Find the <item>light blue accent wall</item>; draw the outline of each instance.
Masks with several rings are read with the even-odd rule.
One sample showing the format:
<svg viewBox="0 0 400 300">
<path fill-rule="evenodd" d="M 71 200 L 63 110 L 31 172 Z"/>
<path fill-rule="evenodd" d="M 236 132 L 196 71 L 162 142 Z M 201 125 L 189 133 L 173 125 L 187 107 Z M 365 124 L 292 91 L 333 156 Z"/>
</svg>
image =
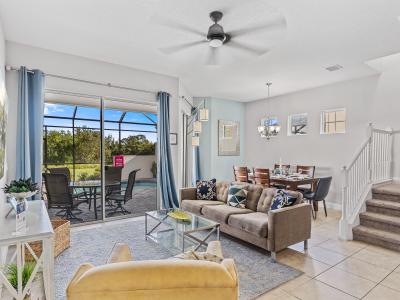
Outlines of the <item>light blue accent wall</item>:
<svg viewBox="0 0 400 300">
<path fill-rule="evenodd" d="M 224 180 L 233 181 L 233 165 L 245 165 L 245 109 L 245 104 L 243 103 L 229 100 L 210 98 L 205 99 L 205 104 L 209 111 L 209 122 L 202 122 L 202 132 L 200 135 L 200 167 L 202 179 L 216 178 L 218 180 Z M 218 156 L 218 120 L 238 121 L 240 125 L 240 156 Z M 196 99 L 195 102 L 203 99 L 205 98 Z"/>
</svg>

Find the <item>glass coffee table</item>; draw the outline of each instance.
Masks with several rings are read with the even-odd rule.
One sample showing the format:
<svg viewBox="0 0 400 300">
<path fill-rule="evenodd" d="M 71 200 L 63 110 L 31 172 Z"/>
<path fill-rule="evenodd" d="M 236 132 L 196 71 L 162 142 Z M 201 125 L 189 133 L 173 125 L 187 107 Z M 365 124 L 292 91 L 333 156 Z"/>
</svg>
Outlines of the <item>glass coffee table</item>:
<svg viewBox="0 0 400 300">
<path fill-rule="evenodd" d="M 197 215 L 187 212 L 191 216 L 191 221 L 184 221 L 178 220 L 167 215 L 170 210 L 161 210 L 157 211 L 145 212 L 145 237 L 147 241 L 149 239 L 161 245 L 173 254 L 183 252 L 190 250 L 197 250 L 202 246 L 206 247 L 208 245 L 207 241 L 215 232 L 217 236 L 217 240 L 219 240 L 220 232 L 220 224 Z M 149 223 L 151 219 L 153 222 Z"/>
</svg>

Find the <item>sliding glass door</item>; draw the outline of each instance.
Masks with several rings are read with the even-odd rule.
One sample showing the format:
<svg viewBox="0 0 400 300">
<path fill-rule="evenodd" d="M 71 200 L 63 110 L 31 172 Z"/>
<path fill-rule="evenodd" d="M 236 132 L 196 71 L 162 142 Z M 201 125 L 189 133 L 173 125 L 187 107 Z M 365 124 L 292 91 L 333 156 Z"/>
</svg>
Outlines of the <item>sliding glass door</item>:
<svg viewBox="0 0 400 300">
<path fill-rule="evenodd" d="M 157 209 L 157 161 L 156 157 L 157 125 L 156 107 L 138 104 L 131 102 L 91 97 L 86 97 L 63 93 L 46 93 L 45 103 L 43 137 L 43 172 L 49 174 L 44 176 L 49 181 L 43 185 L 44 197 L 47 201 L 50 217 L 58 216 L 70 219 L 73 224 L 105 220 L 109 218 L 116 218 L 143 215 L 145 211 Z M 54 189 L 48 186 L 51 180 L 52 187 L 57 184 L 58 189 L 67 186 L 70 196 L 61 196 L 54 193 Z M 65 174 L 66 180 L 61 176 L 56 174 Z"/>
</svg>

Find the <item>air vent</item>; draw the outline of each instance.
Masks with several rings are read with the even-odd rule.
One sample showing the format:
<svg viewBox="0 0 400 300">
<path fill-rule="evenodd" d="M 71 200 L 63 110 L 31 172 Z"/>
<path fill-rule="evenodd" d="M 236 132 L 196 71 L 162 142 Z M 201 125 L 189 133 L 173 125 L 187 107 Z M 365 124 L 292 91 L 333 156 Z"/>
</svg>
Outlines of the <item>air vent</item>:
<svg viewBox="0 0 400 300">
<path fill-rule="evenodd" d="M 338 64 L 334 64 L 336 65 L 329 66 L 325 68 L 327 70 L 331 72 L 339 70 L 343 68 L 344 67 Z"/>
</svg>

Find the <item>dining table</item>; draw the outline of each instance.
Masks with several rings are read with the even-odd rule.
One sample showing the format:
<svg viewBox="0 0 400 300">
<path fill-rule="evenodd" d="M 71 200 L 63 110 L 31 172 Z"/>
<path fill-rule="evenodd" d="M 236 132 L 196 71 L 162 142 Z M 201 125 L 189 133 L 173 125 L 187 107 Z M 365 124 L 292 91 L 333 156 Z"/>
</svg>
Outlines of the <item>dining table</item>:
<svg viewBox="0 0 400 300">
<path fill-rule="evenodd" d="M 70 186 L 73 190 L 75 190 L 79 189 L 83 191 L 85 199 L 88 201 L 90 210 L 91 204 L 92 200 L 93 202 L 94 212 L 96 221 L 98 219 L 97 208 L 97 203 L 98 195 L 100 199 L 101 197 L 101 190 L 102 184 L 101 180 L 84 180 L 80 181 L 71 181 Z M 117 181 L 113 182 L 108 182 L 104 185 L 106 190 L 115 188 L 121 185 L 121 181 Z"/>
</svg>

